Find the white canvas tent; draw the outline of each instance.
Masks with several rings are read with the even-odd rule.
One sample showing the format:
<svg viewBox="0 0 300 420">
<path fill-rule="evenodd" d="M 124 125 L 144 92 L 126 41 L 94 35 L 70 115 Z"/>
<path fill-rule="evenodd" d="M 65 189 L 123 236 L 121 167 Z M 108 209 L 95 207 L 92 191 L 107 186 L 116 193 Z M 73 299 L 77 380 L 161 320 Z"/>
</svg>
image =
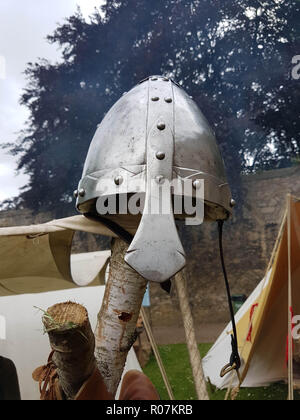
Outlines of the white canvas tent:
<svg viewBox="0 0 300 420">
<path fill-rule="evenodd" d="M 277 381 L 288 379 L 287 351 L 287 339 L 291 325 L 290 321 L 291 307 L 294 315 L 300 315 L 300 201 L 289 196 L 288 205 L 265 278 L 261 281 L 257 287 L 235 316 L 239 343 L 239 352 L 242 360 L 241 375 L 241 386 L 248 387 L 264 386 Z M 231 332 L 231 325 L 230 323 L 220 336 L 203 361 L 205 376 L 210 378 L 211 383 L 221 389 L 229 387 L 233 378 L 233 386 L 238 384 L 237 376 L 229 374 L 221 379 L 220 374 L 221 369 L 228 363 L 231 352 L 230 336 Z"/>
<path fill-rule="evenodd" d="M 1 265 L 0 276 L 0 296 L 5 296 L 26 293 L 36 293 L 73 288 L 77 285 L 99 285 L 99 280 L 103 281 L 109 254 L 105 253 L 99 254 L 91 254 L 80 257 L 86 261 L 85 265 L 79 262 L 79 256 L 73 261 L 75 265 L 73 271 L 71 253 L 73 237 L 76 231 L 115 237 L 116 235 L 99 222 L 91 220 L 83 216 L 74 216 L 67 218 L 61 219 L 38 225 L 4 228 L 0 228 L 0 261 Z M 130 233 L 134 233 L 136 221 L 118 215 L 118 223 Z M 89 258 L 94 261 L 92 265 L 88 262 Z M 80 274 L 85 274 L 81 279 Z"/>
<path fill-rule="evenodd" d="M 49 341 L 47 335 L 43 335 L 43 329 L 41 320 L 42 314 L 36 307 L 45 310 L 54 304 L 70 300 L 82 304 L 88 311 L 92 329 L 95 328 L 97 315 L 101 306 L 105 286 L 99 286 L 100 282 L 104 285 L 104 279 L 111 251 L 103 251 L 71 255 L 71 246 L 74 233 L 78 230 L 98 234 L 114 236 L 107 228 L 100 224 L 89 220 L 80 215 L 70 218 L 53 221 L 45 224 L 21 227 L 0 228 L 0 355 L 11 359 L 16 366 L 20 385 L 21 396 L 23 400 L 39 399 L 38 384 L 32 380 L 32 373 L 35 368 L 46 363 L 50 350 Z M 133 349 L 129 352 L 124 373 L 130 369 L 141 370 Z"/>
</svg>

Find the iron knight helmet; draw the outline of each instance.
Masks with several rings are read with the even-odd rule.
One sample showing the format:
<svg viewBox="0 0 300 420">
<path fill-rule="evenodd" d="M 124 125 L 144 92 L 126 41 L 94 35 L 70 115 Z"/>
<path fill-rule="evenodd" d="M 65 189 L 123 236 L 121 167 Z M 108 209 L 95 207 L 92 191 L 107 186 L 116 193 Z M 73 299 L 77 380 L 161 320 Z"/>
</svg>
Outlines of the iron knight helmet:
<svg viewBox="0 0 300 420">
<path fill-rule="evenodd" d="M 136 232 L 125 257 L 126 262 L 146 279 L 159 282 L 166 281 L 185 266 L 185 254 L 177 232 L 173 210 L 174 191 L 171 187 L 167 194 L 171 203 L 171 210 L 168 215 L 144 211 L 157 199 L 161 186 L 166 180 L 170 182 L 174 179 L 183 183 L 189 181 L 193 187 L 178 193 L 183 199 L 186 195 L 194 198 L 198 187 L 204 183 L 203 199 L 205 220 L 223 220 L 228 218 L 231 212 L 233 202 L 226 178 L 224 164 L 214 134 L 205 118 L 195 103 L 180 86 L 168 78 L 160 76 L 152 76 L 143 81 L 121 97 L 109 111 L 99 125 L 90 146 L 79 185 L 74 194 L 77 199 L 76 204 L 78 211 L 84 214 L 97 214 L 99 200 L 109 197 L 119 198 L 124 195 L 139 193 L 144 196 L 144 209 L 141 219 L 137 218 L 138 224 Z M 176 217 L 186 217 L 184 211 Z"/>
</svg>

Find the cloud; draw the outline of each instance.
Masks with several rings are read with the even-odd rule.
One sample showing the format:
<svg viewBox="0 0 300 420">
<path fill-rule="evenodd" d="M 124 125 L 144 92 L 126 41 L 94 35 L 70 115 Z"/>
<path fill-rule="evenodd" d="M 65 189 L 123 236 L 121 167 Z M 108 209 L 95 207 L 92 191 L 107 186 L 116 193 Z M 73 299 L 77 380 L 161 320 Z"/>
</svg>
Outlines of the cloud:
<svg viewBox="0 0 300 420">
<path fill-rule="evenodd" d="M 102 0 L 103 1 L 85 0 L 81 0 L 77 1 L 77 3 L 80 7 L 83 15 L 86 19 L 94 12 L 94 10 L 96 6 L 98 10 L 101 4 L 106 3 Z"/>
<path fill-rule="evenodd" d="M 26 81 L 23 73 L 26 68 L 28 62 L 34 62 L 39 57 L 55 61 L 60 60 L 60 51 L 53 45 L 47 43 L 46 36 L 53 33 L 58 23 L 63 23 L 64 19 L 74 13 L 78 4 L 82 9 L 83 16 L 87 17 L 93 12 L 94 8 L 104 2 L 100 0 L 28 0 L 24 1 L 16 0 L 0 1 L 0 64 L 5 62 L 5 75 L 1 67 L 0 88 L 0 143 L 15 141 L 18 133 L 25 125 L 28 114 L 27 110 L 19 105 L 19 99 L 26 85 Z M 23 173 L 15 177 L 16 162 L 15 158 L 9 156 L 0 149 L 0 201 L 18 194 L 18 189 L 27 182 L 27 178 Z"/>
<path fill-rule="evenodd" d="M 15 163 L 12 157 L 6 157 L 5 163 L 0 163 L 0 181 L 1 185 L 0 194 L 0 201 L 4 201 L 6 199 L 11 198 L 19 194 L 19 188 L 20 188 L 27 184 L 28 178 L 26 175 L 22 174 L 16 177 L 15 170 Z"/>
</svg>

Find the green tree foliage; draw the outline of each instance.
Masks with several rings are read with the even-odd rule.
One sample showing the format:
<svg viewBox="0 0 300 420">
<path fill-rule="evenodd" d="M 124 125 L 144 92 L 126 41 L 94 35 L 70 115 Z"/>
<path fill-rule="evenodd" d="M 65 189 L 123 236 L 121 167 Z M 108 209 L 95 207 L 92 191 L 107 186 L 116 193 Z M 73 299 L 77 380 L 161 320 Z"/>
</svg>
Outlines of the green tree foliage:
<svg viewBox="0 0 300 420">
<path fill-rule="evenodd" d="M 31 117 L 26 128 L 15 145 L 10 145 L 11 152 L 20 158 L 18 168 L 30 175 L 30 182 L 13 204 L 26 206 L 37 210 L 46 209 L 61 215 L 73 211 L 72 194 L 78 183 L 89 144 L 97 125 L 116 100 L 140 80 L 152 74 L 164 74 L 170 76 L 182 85 L 195 100 L 214 128 L 223 154 L 230 181 L 237 195 L 239 195 L 239 173 L 290 165 L 292 159 L 299 155 L 300 126 L 298 104 L 300 82 L 291 77 L 293 56 L 300 54 L 300 3 L 295 0 L 190 0 L 108 0 L 101 13 L 95 12 L 90 21 L 85 21 L 79 11 L 56 30 L 47 40 L 61 48 L 63 61 L 53 64 L 43 60 L 29 64 L 27 70 L 28 84 L 20 102 L 29 108 Z"/>
</svg>

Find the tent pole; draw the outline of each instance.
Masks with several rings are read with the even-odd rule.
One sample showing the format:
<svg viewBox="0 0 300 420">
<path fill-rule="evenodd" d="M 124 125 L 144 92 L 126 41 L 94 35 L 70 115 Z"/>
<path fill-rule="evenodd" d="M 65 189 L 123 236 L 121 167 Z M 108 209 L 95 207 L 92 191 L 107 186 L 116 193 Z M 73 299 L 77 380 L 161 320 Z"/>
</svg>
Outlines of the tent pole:
<svg viewBox="0 0 300 420">
<path fill-rule="evenodd" d="M 289 193 L 287 197 L 288 221 L 288 400 L 294 400 L 293 377 L 293 354 L 292 321 L 292 289 L 291 266 L 291 201 L 292 199 Z"/>
<path fill-rule="evenodd" d="M 278 249 L 279 246 L 283 236 L 285 225 L 286 227 L 287 219 L 287 215 L 288 211 L 287 208 L 286 208 L 281 222 L 279 232 L 276 239 L 275 244 L 272 251 L 271 257 L 269 261 L 265 275 L 266 276 L 272 267 L 274 263 L 274 262 Z"/>
<path fill-rule="evenodd" d="M 186 286 L 186 276 L 184 268 L 182 271 L 176 274 L 175 279 L 175 283 L 181 311 L 186 336 L 187 346 L 188 348 L 193 375 L 196 392 L 199 400 L 209 400 L 208 392 L 207 392 L 201 358 L 198 347 L 195 334 L 194 323 L 189 302 Z"/>
<path fill-rule="evenodd" d="M 142 305 L 141 310 L 141 314 L 145 329 L 148 337 L 155 356 L 161 374 L 170 399 L 171 400 L 175 400 L 168 378 L 162 361 L 155 341 L 152 332 L 146 313 Z"/>
</svg>

